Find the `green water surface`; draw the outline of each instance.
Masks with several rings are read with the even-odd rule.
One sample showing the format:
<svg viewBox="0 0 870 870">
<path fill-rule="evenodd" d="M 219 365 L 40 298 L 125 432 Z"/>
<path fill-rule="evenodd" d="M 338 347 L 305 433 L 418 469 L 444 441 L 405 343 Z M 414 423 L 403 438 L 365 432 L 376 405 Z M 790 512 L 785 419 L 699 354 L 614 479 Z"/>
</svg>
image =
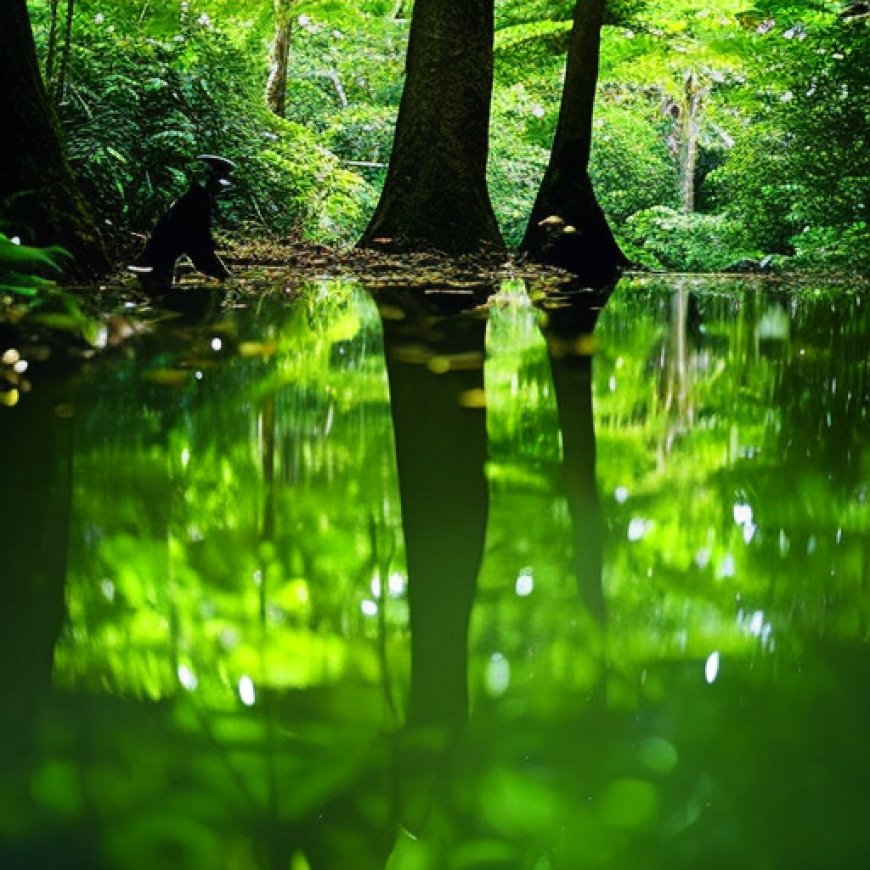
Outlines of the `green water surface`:
<svg viewBox="0 0 870 870">
<path fill-rule="evenodd" d="M 609 298 L 583 293 L 548 299 L 520 284 L 416 290 L 330 282 L 308 286 L 293 303 L 248 305 L 202 321 L 167 322 L 98 357 L 69 367 L 31 360 L 0 412 L 0 867 L 42 870 L 255 870 L 867 870 L 870 866 L 870 381 L 870 308 L 858 293 L 720 279 L 625 279 Z"/>
</svg>

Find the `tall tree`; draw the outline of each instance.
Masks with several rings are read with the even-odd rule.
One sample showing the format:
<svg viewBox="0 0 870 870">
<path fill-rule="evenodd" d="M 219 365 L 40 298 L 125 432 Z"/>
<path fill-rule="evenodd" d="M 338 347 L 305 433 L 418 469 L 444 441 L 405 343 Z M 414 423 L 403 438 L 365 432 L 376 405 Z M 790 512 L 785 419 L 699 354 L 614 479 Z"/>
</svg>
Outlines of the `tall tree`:
<svg viewBox="0 0 870 870">
<path fill-rule="evenodd" d="M 265 90 L 265 100 L 269 109 L 277 115 L 284 117 L 286 112 L 286 98 L 291 28 L 291 13 L 296 0 L 273 0 L 274 20 L 274 31 L 270 50 L 269 73 Z"/>
<path fill-rule="evenodd" d="M 545 261 L 551 237 L 547 226 L 541 223 L 548 217 L 557 216 L 575 232 L 576 261 L 572 270 L 596 284 L 606 283 L 626 261 L 614 238 L 603 212 L 596 199 L 588 173 L 601 32 L 606 0 L 577 0 L 568 50 L 565 77 L 558 120 L 549 162 L 535 201 L 521 247 L 532 259 Z"/>
<path fill-rule="evenodd" d="M 62 150 L 58 125 L 39 72 L 31 27 L 25 0 L 6 0 L 0 7 L 0 116 L 3 120 L 4 134 L 0 140 L 0 220 L 5 228 L 37 244 L 61 244 L 73 254 L 78 272 L 101 272 L 108 269 L 108 261 L 99 232 L 79 190 Z"/>
<path fill-rule="evenodd" d="M 366 247 L 381 247 L 397 251 L 437 249 L 452 255 L 505 247 L 492 208 L 486 182 L 490 106 L 493 77 L 493 0 L 417 0 L 414 6 L 406 64 L 406 81 L 400 105 L 389 169 L 380 201 L 359 245 Z"/>
</svg>

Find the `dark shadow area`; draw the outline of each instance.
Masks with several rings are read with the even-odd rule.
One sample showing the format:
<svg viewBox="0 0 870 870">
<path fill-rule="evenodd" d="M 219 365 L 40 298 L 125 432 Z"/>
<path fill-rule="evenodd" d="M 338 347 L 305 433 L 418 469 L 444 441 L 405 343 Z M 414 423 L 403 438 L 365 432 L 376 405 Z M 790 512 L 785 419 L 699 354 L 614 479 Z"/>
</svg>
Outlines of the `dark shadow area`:
<svg viewBox="0 0 870 870">
<path fill-rule="evenodd" d="M 0 409 L 0 478 L 4 492 L 0 504 L 0 548 L 3 580 L 0 584 L 0 673 L 4 690 L 0 752 L 19 758 L 28 752 L 33 722 L 42 698 L 50 687 L 54 646 L 59 636 L 65 613 L 64 594 L 72 489 L 73 370 L 52 364 L 52 371 L 39 371 L 49 365 L 30 364 L 28 392 L 22 393 L 15 407 Z"/>
<path fill-rule="evenodd" d="M 222 281 L 230 276 L 229 270 L 216 252 L 216 244 L 211 232 L 212 217 L 217 207 L 217 199 L 230 185 L 229 176 L 235 167 L 231 161 L 212 155 L 202 155 L 197 158 L 208 168 L 204 183 L 194 179 L 185 193 L 175 201 L 155 226 L 137 262 L 129 267 L 137 276 L 144 291 L 150 295 L 160 295 L 169 292 L 175 279 L 176 262 L 185 255 L 201 273 Z"/>
<path fill-rule="evenodd" d="M 0 407 L 0 611 L 0 684 L 4 688 L 0 708 L 0 765 L 7 800 L 14 802 L 17 812 L 28 813 L 34 809 L 33 777 L 40 763 L 41 718 L 51 695 L 55 648 L 66 617 L 65 591 L 73 480 L 73 426 L 77 364 L 57 359 L 38 361 L 42 348 L 22 349 L 20 361 L 29 363 L 17 381 L 19 395 L 15 407 Z M 45 833 L 17 844 L 0 844 L 0 865 L 6 868 L 96 866 L 84 839 L 77 835 L 59 838 Z M 17 349 L 7 349 L 3 358 L 11 360 Z"/>
<path fill-rule="evenodd" d="M 612 285 L 598 291 L 570 287 L 546 297 L 540 304 L 545 314 L 542 330 L 547 343 L 547 352 L 554 384 L 562 443 L 563 483 L 571 520 L 573 564 L 580 599 L 591 615 L 603 624 L 606 616 L 606 604 L 602 587 L 602 554 L 604 527 L 596 480 L 596 443 L 594 427 L 592 385 L 592 364 L 594 348 L 593 329 L 613 289 Z"/>
<path fill-rule="evenodd" d="M 483 557 L 490 499 L 485 472 L 487 441 L 484 365 L 489 285 L 466 291 L 399 289 L 374 293 L 383 327 L 407 565 L 411 668 L 405 727 L 398 736 L 394 772 L 398 830 L 425 837 L 436 836 L 438 810 L 455 780 L 459 746 L 469 710 L 469 624 Z M 397 850 L 405 845 L 401 832 Z"/>
<path fill-rule="evenodd" d="M 411 683 L 407 718 L 409 724 L 460 724 L 468 714 L 468 625 L 483 553 L 488 510 L 488 492 L 484 469 L 487 437 L 483 376 L 486 309 L 482 306 L 492 289 L 484 286 L 468 292 L 394 290 L 376 295 L 383 323 L 408 570 L 411 641 Z"/>
</svg>

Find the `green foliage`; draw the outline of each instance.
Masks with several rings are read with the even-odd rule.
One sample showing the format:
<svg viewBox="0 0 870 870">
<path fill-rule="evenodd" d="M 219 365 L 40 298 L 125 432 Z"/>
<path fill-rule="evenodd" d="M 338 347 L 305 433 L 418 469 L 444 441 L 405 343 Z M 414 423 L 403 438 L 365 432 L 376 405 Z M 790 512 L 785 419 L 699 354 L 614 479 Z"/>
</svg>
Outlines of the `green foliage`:
<svg viewBox="0 0 870 870">
<path fill-rule="evenodd" d="M 602 207 L 610 220 L 619 228 L 636 212 L 658 205 L 673 207 L 677 205 L 677 174 L 674 160 L 668 149 L 662 127 L 654 124 L 628 107 L 603 101 L 594 123 L 593 146 L 590 162 L 590 173 Z"/>
<path fill-rule="evenodd" d="M 509 28 L 517 25 L 532 24 L 536 22 L 571 21 L 574 9 L 573 0 L 496 0 L 496 17 L 497 27 Z"/>
<path fill-rule="evenodd" d="M 725 216 L 687 213 L 663 206 L 655 206 L 633 214 L 624 225 L 622 238 L 628 257 L 644 266 L 655 269 L 706 272 L 722 271 L 742 260 L 754 257 L 752 253 L 739 247 L 739 238 L 734 223 Z"/>
<path fill-rule="evenodd" d="M 257 31 L 186 8 L 170 16 L 162 3 L 141 12 L 124 6 L 107 9 L 96 1 L 81 3 L 70 69 L 69 97 L 60 108 L 70 159 L 95 210 L 123 248 L 127 230 L 144 233 L 174 198 L 181 194 L 198 168 L 193 156 L 205 152 L 220 153 L 237 162 L 236 186 L 220 210 L 228 224 L 282 235 L 295 234 L 350 240 L 358 231 L 371 198 L 361 177 L 343 169 L 307 128 L 275 118 L 263 105 L 264 74 L 250 58 L 263 56 Z"/>
<path fill-rule="evenodd" d="M 861 131 L 870 126 L 870 75 L 863 60 L 870 48 L 870 30 L 835 20 L 832 15 L 800 15 L 786 4 L 774 4 L 766 11 L 776 17 L 751 40 L 755 53 L 747 59 L 747 80 L 740 97 L 745 101 L 752 97 L 753 121 L 735 129 L 736 144 L 724 164 L 709 177 L 719 207 L 741 223 L 746 237 L 763 250 L 785 254 L 801 251 L 793 262 L 803 268 L 841 268 L 851 260 L 858 270 L 866 263 L 867 188 L 870 181 L 870 157 Z"/>
<path fill-rule="evenodd" d="M 852 225 L 830 227 L 820 226 L 808 227 L 802 232 L 792 237 L 791 241 L 794 247 L 794 256 L 793 261 L 796 267 L 818 272 L 822 268 L 845 272 L 856 272 L 866 275 L 870 272 L 870 226 L 862 221 Z"/>
<path fill-rule="evenodd" d="M 331 125 L 325 132 L 326 141 L 331 151 L 342 160 L 351 161 L 365 161 L 373 163 L 386 163 L 389 157 L 394 133 L 396 114 L 392 107 L 375 105 L 361 105 L 348 107 L 335 117 Z"/>
<path fill-rule="evenodd" d="M 495 55 L 495 68 L 497 80 L 510 83 L 527 78 L 530 70 L 535 70 L 535 77 L 540 77 L 544 70 L 558 70 L 559 62 L 567 50 L 571 21 L 554 21 L 545 19 L 526 21 L 499 28 L 496 32 L 494 49 Z"/>
<path fill-rule="evenodd" d="M 840 20 L 835 3 L 815 6 L 768 0 L 751 8 L 735 0 L 712 7 L 698 0 L 627 2 L 609 2 L 603 36 L 591 171 L 599 197 L 616 231 L 646 263 L 709 266 L 749 251 L 784 256 L 797 268 L 839 268 L 863 263 L 870 153 L 862 132 L 870 127 L 869 30 L 865 20 Z M 217 0 L 115 4 L 78 0 L 75 16 L 67 89 L 59 109 L 71 160 L 88 197 L 117 247 L 128 248 L 131 232 L 143 234 L 196 173 L 195 154 L 212 150 L 238 161 L 237 186 L 220 210 L 232 232 L 300 236 L 329 242 L 353 240 L 367 222 L 385 174 L 382 167 L 358 165 L 387 163 L 402 86 L 410 4 L 384 0 L 300 0 L 291 4 L 290 67 L 286 121 L 273 117 L 263 106 L 267 56 L 275 19 L 272 2 Z M 546 162 L 556 122 L 573 1 L 501 0 L 496 4 L 495 87 L 492 106 L 490 178 L 492 201 L 509 244 L 519 241 Z M 688 74 L 703 94 L 693 116 L 699 157 L 694 172 L 695 209 L 723 219 L 701 218 L 674 231 L 683 241 L 665 244 L 661 220 L 631 217 L 654 207 L 676 208 L 684 162 Z M 30 3 L 38 44 L 45 51 L 49 3 Z M 728 252 L 705 255 L 697 246 L 725 234 Z M 647 226 L 660 237 L 645 245 L 638 238 L 638 227 Z"/>
<path fill-rule="evenodd" d="M 59 287 L 57 281 L 70 254 L 59 246 L 35 247 L 18 244 L 0 232 L 0 329 L 10 324 L 12 334 L 20 337 L 23 325 L 32 335 L 64 334 L 76 344 L 82 340 L 93 346 L 105 346 L 105 325 L 91 312 L 85 309 L 76 295 Z M 4 393 L 0 390 L 0 404 L 4 404 Z"/>
<path fill-rule="evenodd" d="M 22 245 L 15 242 L 0 232 L 0 293 L 12 293 L 20 296 L 33 297 L 45 290 L 56 287 L 53 278 L 43 277 L 44 273 L 58 275 L 61 270 L 60 262 L 70 255 L 60 247 L 41 248 Z"/>
<path fill-rule="evenodd" d="M 709 177 L 708 186 L 719 209 L 733 216 L 747 240 L 752 240 L 761 249 L 772 253 L 785 254 L 792 252 L 790 239 L 798 229 L 797 219 L 792 207 L 795 200 L 799 183 L 790 171 L 789 147 L 779 127 L 765 124 L 756 124 L 746 129 L 728 155 L 728 160 Z"/>
</svg>

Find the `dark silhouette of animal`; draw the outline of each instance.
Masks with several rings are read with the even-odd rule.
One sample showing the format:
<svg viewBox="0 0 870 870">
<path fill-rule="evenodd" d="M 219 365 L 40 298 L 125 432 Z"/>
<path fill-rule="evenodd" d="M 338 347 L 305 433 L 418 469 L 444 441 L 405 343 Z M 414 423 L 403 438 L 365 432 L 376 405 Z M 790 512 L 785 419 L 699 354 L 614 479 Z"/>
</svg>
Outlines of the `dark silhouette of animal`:
<svg viewBox="0 0 870 870">
<path fill-rule="evenodd" d="M 208 171 L 204 184 L 194 180 L 185 194 L 175 201 L 155 226 L 137 262 L 129 267 L 137 276 L 144 290 L 150 294 L 166 293 L 172 286 L 176 264 L 180 257 L 187 255 L 197 270 L 220 281 L 230 277 L 231 273 L 216 252 L 211 230 L 211 219 L 216 206 L 217 197 L 230 185 L 229 176 L 235 167 L 231 160 L 213 155 L 201 155 L 197 158 L 206 165 Z"/>
</svg>

